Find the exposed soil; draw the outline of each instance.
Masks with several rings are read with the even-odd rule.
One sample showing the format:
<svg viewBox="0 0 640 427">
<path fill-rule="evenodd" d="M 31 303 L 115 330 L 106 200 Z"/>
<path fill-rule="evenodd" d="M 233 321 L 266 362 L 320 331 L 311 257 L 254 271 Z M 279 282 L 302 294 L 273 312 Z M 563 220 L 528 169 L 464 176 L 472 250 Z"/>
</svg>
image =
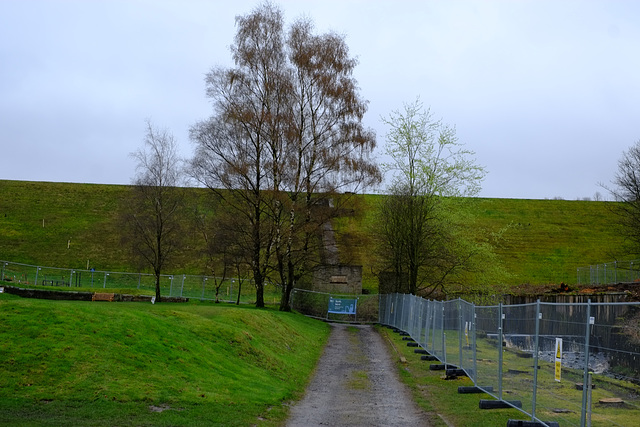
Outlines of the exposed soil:
<svg viewBox="0 0 640 427">
<path fill-rule="evenodd" d="M 430 425 L 428 414 L 420 410 L 412 400 L 410 392 L 405 385 L 400 382 L 396 366 L 389 352 L 388 346 L 378 332 L 371 326 L 351 326 L 333 323 L 330 338 L 303 399 L 291 408 L 291 414 L 286 426 L 400 426 L 415 425 L 426 426 Z"/>
</svg>

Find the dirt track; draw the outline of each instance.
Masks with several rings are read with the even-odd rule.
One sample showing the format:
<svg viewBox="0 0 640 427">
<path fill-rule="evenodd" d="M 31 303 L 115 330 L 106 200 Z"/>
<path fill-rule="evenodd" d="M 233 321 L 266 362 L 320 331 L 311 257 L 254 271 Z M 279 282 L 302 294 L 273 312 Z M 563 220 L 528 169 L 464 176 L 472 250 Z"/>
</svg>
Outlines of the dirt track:
<svg viewBox="0 0 640 427">
<path fill-rule="evenodd" d="M 351 326 L 335 324 L 312 381 L 308 387 L 304 398 L 291 408 L 291 413 L 287 426 L 408 426 L 429 426 L 429 417 L 418 408 L 412 400 L 408 389 L 400 382 L 394 362 L 389 353 L 387 345 L 372 326 Z"/>
</svg>

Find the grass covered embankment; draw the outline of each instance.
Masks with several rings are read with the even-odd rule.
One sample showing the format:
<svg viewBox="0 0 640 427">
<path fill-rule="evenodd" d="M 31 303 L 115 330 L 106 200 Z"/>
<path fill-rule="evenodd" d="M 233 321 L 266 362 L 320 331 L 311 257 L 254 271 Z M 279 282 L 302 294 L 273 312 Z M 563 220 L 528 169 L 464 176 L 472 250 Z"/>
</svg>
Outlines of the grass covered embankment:
<svg viewBox="0 0 640 427">
<path fill-rule="evenodd" d="M 329 333 L 328 325 L 295 314 L 266 309 L 199 303 L 171 304 L 83 302 L 25 299 L 4 293 L 0 298 L 0 425 L 128 425 L 143 426 L 182 425 L 276 425 L 286 417 L 286 407 L 282 404 L 302 393 Z"/>
<path fill-rule="evenodd" d="M 564 282 L 571 285 L 577 282 L 576 268 L 593 264 L 633 258 L 624 252 L 624 236 L 616 225 L 618 220 L 613 210 L 614 202 L 590 201 L 469 198 L 462 203 L 469 213 L 460 217 L 471 239 L 479 241 L 488 240 L 494 245 L 499 267 L 508 273 L 506 286 L 553 284 Z M 16 181 L 0 180 L 0 260 L 52 267 L 137 272 L 138 267 L 122 244 L 118 213 L 120 203 L 127 201 L 129 186 Z M 344 217 L 334 221 L 341 263 L 363 265 L 363 286 L 373 292 L 377 292 L 377 269 L 380 264 L 373 249 L 377 230 L 375 210 L 383 195 L 356 195 L 343 211 Z M 204 264 L 199 236 L 194 233 L 188 247 L 180 251 L 180 257 L 165 270 L 167 274 L 203 274 Z M 194 188 L 188 190 L 188 203 L 206 211 L 209 190 Z"/>
<path fill-rule="evenodd" d="M 504 284 L 506 289 L 513 288 L 523 285 L 540 285 L 565 283 L 571 285 L 577 283 L 577 268 L 615 260 L 634 259 L 625 250 L 625 237 L 618 225 L 619 219 L 615 212 L 616 202 L 576 200 L 548 200 L 481 198 L 466 198 L 456 201 L 457 207 L 465 210 L 468 214 L 459 216 L 460 224 L 472 241 L 488 241 L 493 245 L 499 267 L 508 274 Z M 341 250 L 348 248 L 347 259 L 354 263 L 363 265 L 363 283 L 369 287 L 377 286 L 375 277 L 370 267 L 375 266 L 374 235 L 377 229 L 375 210 L 382 195 L 363 195 L 355 204 L 354 215 L 336 220 L 338 244 Z M 473 282 L 473 273 L 468 278 Z"/>
</svg>

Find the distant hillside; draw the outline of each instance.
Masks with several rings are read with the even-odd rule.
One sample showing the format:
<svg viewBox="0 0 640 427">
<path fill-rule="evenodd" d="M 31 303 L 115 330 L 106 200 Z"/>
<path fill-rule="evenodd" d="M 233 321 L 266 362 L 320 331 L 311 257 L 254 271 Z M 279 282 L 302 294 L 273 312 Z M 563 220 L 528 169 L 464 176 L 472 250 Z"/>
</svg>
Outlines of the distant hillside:
<svg viewBox="0 0 640 427">
<path fill-rule="evenodd" d="M 92 267 L 101 270 L 134 271 L 126 250 L 122 248 L 117 218 L 118 204 L 127 197 L 128 186 L 12 181 L 0 180 L 0 260 L 59 267 L 80 268 Z M 582 266 L 624 258 L 622 247 L 623 240 L 617 231 L 609 202 L 550 200 L 498 199 L 479 199 L 468 200 L 476 220 L 468 225 L 470 231 L 482 234 L 503 232 L 497 251 L 503 266 L 512 274 L 509 285 L 558 283 L 562 281 L 571 285 L 576 282 L 576 269 Z M 351 210 L 345 211 L 345 217 L 335 223 L 341 262 L 363 264 L 365 288 L 375 289 L 376 285 L 371 269 L 373 264 L 371 245 L 375 226 L 372 212 L 380 196 L 366 195 L 354 198 Z M 201 274 L 201 266 L 196 256 L 187 250 L 173 272 L 180 273 Z M 190 193 L 195 201 L 207 196 L 206 189 L 193 189 Z"/>
</svg>

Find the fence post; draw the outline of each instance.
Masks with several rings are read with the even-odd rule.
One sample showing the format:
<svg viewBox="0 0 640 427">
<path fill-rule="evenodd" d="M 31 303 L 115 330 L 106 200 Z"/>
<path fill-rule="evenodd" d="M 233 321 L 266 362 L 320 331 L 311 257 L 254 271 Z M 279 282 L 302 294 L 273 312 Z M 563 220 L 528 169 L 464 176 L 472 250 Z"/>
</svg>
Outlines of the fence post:
<svg viewBox="0 0 640 427">
<path fill-rule="evenodd" d="M 384 317 L 384 324 L 387 325 L 391 326 L 392 302 L 392 294 L 384 294 L 384 295 L 380 297 L 383 298 L 385 306 Z"/>
<path fill-rule="evenodd" d="M 422 331 L 422 306 L 421 302 L 422 298 L 414 295 L 414 310 L 416 318 L 414 321 L 415 337 L 417 342 L 419 342 Z"/>
<path fill-rule="evenodd" d="M 34 284 L 37 285 L 38 279 L 38 273 L 41 268 L 42 267 L 36 267 L 36 271 L 35 282 Z"/>
<path fill-rule="evenodd" d="M 587 403 L 588 390 L 589 374 L 589 354 L 590 336 L 591 314 L 591 301 L 592 300 L 588 299 L 586 312 L 585 333 L 585 349 L 583 381 L 582 409 L 581 414 L 581 427 L 585 427 L 586 423 Z"/>
<path fill-rule="evenodd" d="M 183 274 L 182 282 L 181 287 L 180 297 L 184 296 L 183 295 L 184 282 L 186 278 L 186 274 Z"/>
<path fill-rule="evenodd" d="M 499 322 L 498 333 L 498 394 L 499 400 L 503 400 L 502 389 L 503 363 L 503 317 L 502 304 L 500 301 L 499 305 L 498 322 Z"/>
<path fill-rule="evenodd" d="M 459 346 L 459 362 L 458 366 L 459 368 L 463 368 L 463 362 L 462 341 L 462 337 L 464 333 L 464 329 L 462 327 L 462 322 L 463 318 L 462 313 L 462 309 L 461 298 L 459 297 L 457 302 L 458 316 L 458 324 Z"/>
<path fill-rule="evenodd" d="M 476 339 L 476 329 L 477 317 L 475 308 L 476 308 L 475 302 L 472 305 L 471 328 L 472 330 L 471 335 L 472 333 L 472 338 L 473 370 L 473 382 L 477 387 L 477 353 L 476 344 L 477 346 Z"/>
<path fill-rule="evenodd" d="M 425 312 L 424 321 L 424 337 L 423 341 L 425 350 L 429 351 L 429 341 L 431 337 L 431 331 L 430 329 L 431 325 L 430 321 L 431 317 L 431 306 L 430 301 L 425 299 L 423 302 Z"/>
<path fill-rule="evenodd" d="M 394 298 L 395 302 L 395 308 L 394 306 L 395 313 L 394 311 L 393 325 L 396 329 L 399 326 L 397 320 L 398 315 L 397 314 L 400 310 L 398 306 L 399 295 L 400 294 L 396 293 Z"/>
<path fill-rule="evenodd" d="M 107 288 L 106 287 L 107 276 L 110 274 L 106 272 L 105 271 L 104 279 L 103 288 Z"/>
<path fill-rule="evenodd" d="M 592 374 L 593 373 L 589 372 L 587 388 L 588 389 L 587 408 L 587 412 L 586 427 L 591 427 L 591 407 L 592 399 L 591 401 L 592 395 Z"/>
<path fill-rule="evenodd" d="M 540 299 L 538 299 L 536 303 L 535 333 L 534 352 L 534 366 L 533 383 L 532 406 L 532 421 L 535 421 L 536 408 L 537 390 L 538 364 L 539 342 L 540 321 L 542 317 L 542 314 L 540 308 Z"/>
<path fill-rule="evenodd" d="M 431 353 L 435 354 L 435 344 L 436 324 L 436 315 L 437 317 L 436 311 L 437 303 L 436 305 L 435 301 L 431 301 L 432 307 L 432 318 L 433 320 L 432 325 L 433 325 L 431 334 L 432 340 L 431 349 Z"/>
<path fill-rule="evenodd" d="M 447 363 L 446 358 L 446 343 L 445 322 L 445 307 L 444 303 L 441 304 L 442 308 L 441 312 L 442 340 L 442 352 L 444 361 L 443 362 L 445 366 L 445 368 Z"/>
</svg>

